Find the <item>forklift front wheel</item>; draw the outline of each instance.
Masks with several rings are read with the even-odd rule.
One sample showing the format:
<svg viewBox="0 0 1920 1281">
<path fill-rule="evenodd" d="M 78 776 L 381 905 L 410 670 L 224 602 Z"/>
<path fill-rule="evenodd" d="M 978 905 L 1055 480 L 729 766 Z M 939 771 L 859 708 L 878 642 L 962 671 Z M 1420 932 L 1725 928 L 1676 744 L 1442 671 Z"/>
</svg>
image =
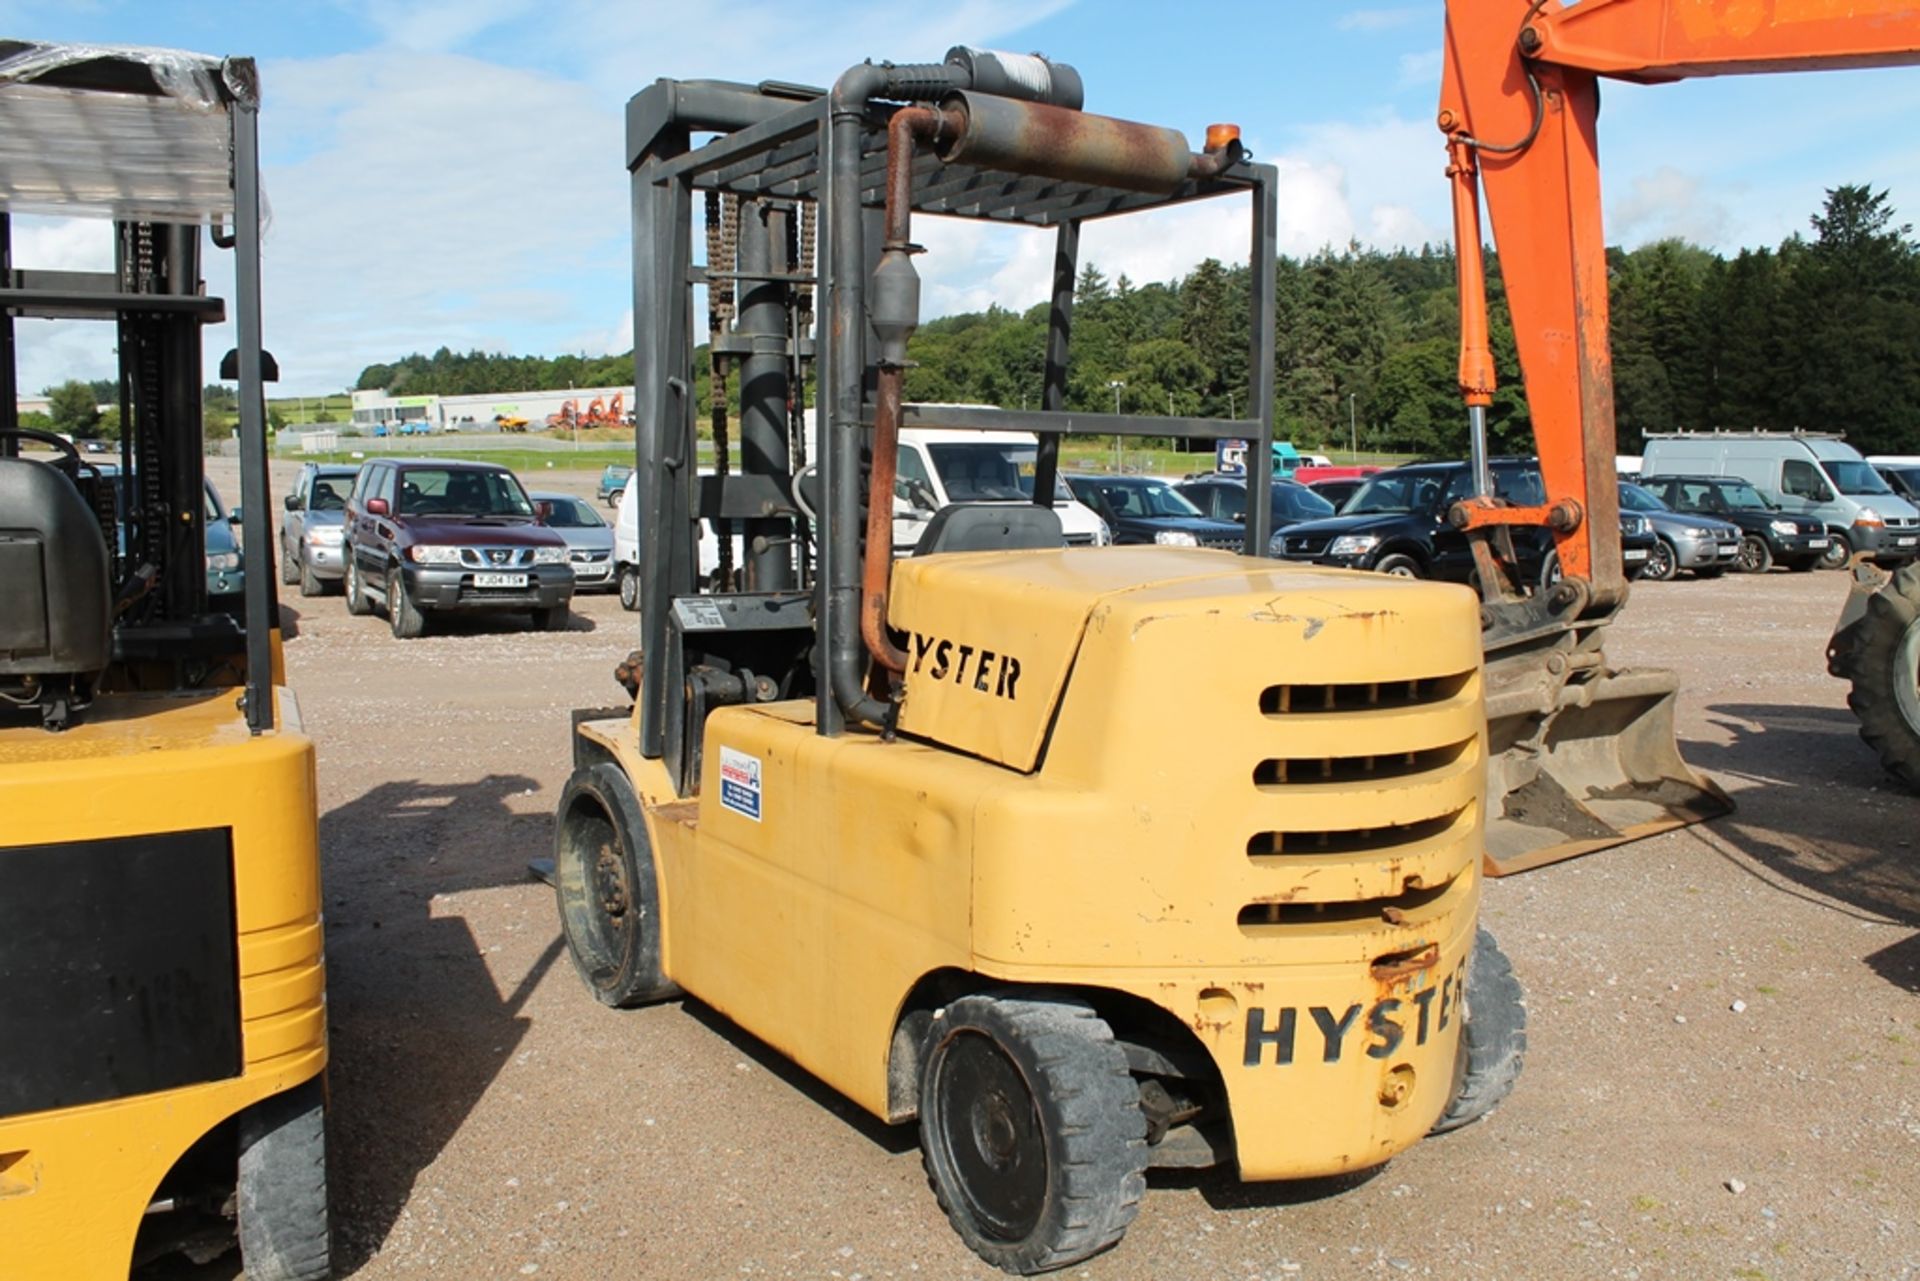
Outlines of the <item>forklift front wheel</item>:
<svg viewBox="0 0 1920 1281">
<path fill-rule="evenodd" d="M 262 1281 L 322 1281 L 332 1275 L 326 1151 L 325 1086 L 317 1076 L 303 1084 L 258 1103 L 240 1117 L 238 1169 L 236 1190 L 238 1239 L 246 1278 Z"/>
<path fill-rule="evenodd" d="M 656 869 L 639 804 L 628 779 L 616 765 L 603 761 L 575 770 L 561 795 L 555 826 L 554 882 L 562 927 L 574 967 L 598 1000 L 611 1007 L 629 1007 L 675 995 L 679 991 L 662 973 Z"/>
<path fill-rule="evenodd" d="M 953 1001 L 932 1020 L 922 1066 L 919 1109 L 923 1163 L 936 1196 L 958 1234 L 981 1258 L 1008 1272 L 1031 1275 L 1077 1263 L 1117 1243 L 1136 1214 L 1145 1189 L 1146 1123 L 1135 1081 L 1107 1023 L 1077 1000 L 971 996 Z"/>
</svg>

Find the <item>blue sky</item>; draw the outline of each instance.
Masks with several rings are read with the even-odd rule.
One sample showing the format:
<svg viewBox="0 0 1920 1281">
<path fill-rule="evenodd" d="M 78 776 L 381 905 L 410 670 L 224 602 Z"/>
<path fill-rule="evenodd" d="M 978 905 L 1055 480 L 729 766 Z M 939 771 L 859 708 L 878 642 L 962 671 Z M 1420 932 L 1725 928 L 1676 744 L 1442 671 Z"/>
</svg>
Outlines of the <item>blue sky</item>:
<svg viewBox="0 0 1920 1281">
<path fill-rule="evenodd" d="M 657 76 L 827 82 L 862 57 L 933 61 L 955 42 L 1046 52 L 1082 70 L 1090 110 L 1181 127 L 1196 143 L 1209 121 L 1238 121 L 1255 153 L 1282 168 L 1281 247 L 1293 255 L 1354 241 L 1387 247 L 1447 239 L 1447 196 L 1436 110 L 1442 2 L 1390 4 L 1303 0 L 1187 5 L 1080 0 L 956 0 L 941 6 L 692 0 L 296 0 L 249 4 L 155 0 L 0 1 L 0 33 L 33 39 L 159 45 L 256 56 L 262 63 L 265 184 L 273 215 L 266 242 L 267 331 L 288 393 L 312 394 L 348 386 L 364 365 L 443 345 L 541 354 L 622 351 L 631 338 L 622 105 Z M 1848 181 L 1890 188 L 1897 208 L 1920 209 L 1920 148 L 1910 124 L 1920 110 L 1920 72 L 1906 69 L 1607 87 L 1600 126 L 1609 240 L 1629 246 L 1676 234 L 1727 252 L 1803 230 L 1824 189 Z M 1041 299 L 1049 239 L 1012 230 L 983 231 L 924 218 L 928 314 Z M 1244 258 L 1243 206 L 1221 203 L 1090 230 L 1083 252 L 1112 273 L 1149 281 L 1182 274 L 1202 257 Z M 22 387 L 112 373 L 110 350 L 97 331 L 23 323 Z M 20 219 L 15 261 L 30 266 L 96 266 L 101 229 Z M 232 339 L 218 332 L 206 344 L 213 359 Z"/>
</svg>

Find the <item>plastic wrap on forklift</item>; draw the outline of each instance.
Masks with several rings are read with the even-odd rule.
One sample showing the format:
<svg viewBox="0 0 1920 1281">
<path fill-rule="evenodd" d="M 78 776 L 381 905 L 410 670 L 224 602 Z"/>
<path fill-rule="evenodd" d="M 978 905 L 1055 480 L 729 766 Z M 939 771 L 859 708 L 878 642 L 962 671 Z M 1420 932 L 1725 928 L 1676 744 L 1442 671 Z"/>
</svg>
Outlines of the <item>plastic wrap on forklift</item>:
<svg viewBox="0 0 1920 1281">
<path fill-rule="evenodd" d="M 222 103 L 229 100 L 253 101 L 258 94 L 250 65 L 169 50 L 93 45 L 43 45 L 0 42 L 0 209 L 11 212 L 91 214 L 122 219 L 200 223 L 231 218 L 235 202 L 230 169 L 231 125 Z M 102 60 L 128 61 L 143 67 L 161 93 L 83 93 L 59 86 L 59 72 Z"/>
</svg>

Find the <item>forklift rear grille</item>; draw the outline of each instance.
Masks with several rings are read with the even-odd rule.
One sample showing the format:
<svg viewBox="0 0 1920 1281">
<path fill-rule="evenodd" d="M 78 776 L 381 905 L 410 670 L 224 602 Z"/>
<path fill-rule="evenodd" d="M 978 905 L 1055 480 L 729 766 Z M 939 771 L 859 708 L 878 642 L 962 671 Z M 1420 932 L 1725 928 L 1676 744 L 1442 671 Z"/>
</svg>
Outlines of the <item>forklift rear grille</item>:
<svg viewBox="0 0 1920 1281">
<path fill-rule="evenodd" d="M 1395 779 L 1443 768 L 1456 762 L 1475 745 L 1475 738 L 1427 749 L 1360 756 L 1335 757 L 1275 758 L 1262 761 L 1254 770 L 1253 781 L 1257 786 L 1271 787 Z"/>
<path fill-rule="evenodd" d="M 1248 840 L 1247 853 L 1256 864 L 1272 858 L 1363 853 L 1390 857 L 1448 834 L 1470 812 L 1471 806 L 1464 806 L 1444 815 L 1419 821 L 1345 830 L 1268 831 L 1257 833 Z"/>
<path fill-rule="evenodd" d="M 1445 676 L 1343 684 L 1294 684 L 1269 686 L 1261 693 L 1260 706 L 1263 715 L 1335 711 L 1351 711 L 1419 707 L 1447 701 L 1460 693 L 1475 674 L 1471 671 Z"/>
<path fill-rule="evenodd" d="M 1433 903 L 1456 888 L 1454 881 L 1432 887 L 1411 889 L 1386 897 L 1326 902 L 1257 902 L 1248 904 L 1239 910 L 1237 923 L 1243 931 L 1256 936 L 1274 928 L 1318 924 L 1353 924 L 1390 919 L 1386 913 L 1412 913 Z"/>
</svg>

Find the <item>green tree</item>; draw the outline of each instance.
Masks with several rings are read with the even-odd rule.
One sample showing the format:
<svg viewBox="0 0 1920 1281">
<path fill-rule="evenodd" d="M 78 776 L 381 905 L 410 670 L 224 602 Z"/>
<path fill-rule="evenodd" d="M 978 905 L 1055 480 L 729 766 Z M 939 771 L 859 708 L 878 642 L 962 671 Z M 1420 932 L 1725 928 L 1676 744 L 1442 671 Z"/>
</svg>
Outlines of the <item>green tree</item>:
<svg viewBox="0 0 1920 1281">
<path fill-rule="evenodd" d="M 58 386 L 45 390 L 49 400 L 49 416 L 56 431 L 78 436 L 91 435 L 101 418 L 94 390 L 88 383 L 70 380 Z"/>
</svg>

